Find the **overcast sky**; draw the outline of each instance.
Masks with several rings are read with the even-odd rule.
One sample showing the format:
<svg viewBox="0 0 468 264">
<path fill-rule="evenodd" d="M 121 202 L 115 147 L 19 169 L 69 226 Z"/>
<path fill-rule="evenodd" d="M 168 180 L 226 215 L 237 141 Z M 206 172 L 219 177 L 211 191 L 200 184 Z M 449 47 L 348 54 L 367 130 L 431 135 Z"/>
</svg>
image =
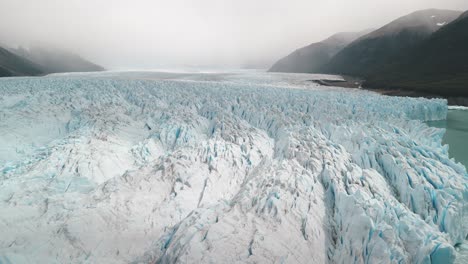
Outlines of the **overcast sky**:
<svg viewBox="0 0 468 264">
<path fill-rule="evenodd" d="M 174 67 L 187 65 L 224 66 L 236 67 L 247 63 L 268 62 L 283 56 L 297 48 L 323 39 L 336 32 L 349 31 L 358 31 L 370 28 L 377 28 L 403 15 L 420 9 L 435 8 L 468 10 L 468 0 L 166 0 L 0 0 L 0 42 L 12 46 L 45 43 L 68 49 L 108 68 L 114 69 Z"/>
</svg>

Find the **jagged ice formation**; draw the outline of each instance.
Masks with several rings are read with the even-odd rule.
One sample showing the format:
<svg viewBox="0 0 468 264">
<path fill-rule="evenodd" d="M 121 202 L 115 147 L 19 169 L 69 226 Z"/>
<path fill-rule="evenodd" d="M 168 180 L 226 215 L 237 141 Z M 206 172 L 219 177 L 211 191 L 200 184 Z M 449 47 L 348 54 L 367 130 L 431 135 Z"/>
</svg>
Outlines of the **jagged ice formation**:
<svg viewBox="0 0 468 264">
<path fill-rule="evenodd" d="M 0 81 L 0 263 L 326 263 L 451 263 L 459 260 L 455 247 L 464 242 L 468 233 L 468 198 L 466 169 L 449 158 L 447 146 L 442 146 L 443 130 L 427 126 L 423 121 L 445 119 L 447 111 L 446 100 L 387 97 L 361 90 L 321 87 L 309 81 L 313 78 L 339 78 L 315 75 L 248 73 L 203 74 L 140 73 L 119 73 L 59 75 L 38 78 L 7 78 Z"/>
</svg>

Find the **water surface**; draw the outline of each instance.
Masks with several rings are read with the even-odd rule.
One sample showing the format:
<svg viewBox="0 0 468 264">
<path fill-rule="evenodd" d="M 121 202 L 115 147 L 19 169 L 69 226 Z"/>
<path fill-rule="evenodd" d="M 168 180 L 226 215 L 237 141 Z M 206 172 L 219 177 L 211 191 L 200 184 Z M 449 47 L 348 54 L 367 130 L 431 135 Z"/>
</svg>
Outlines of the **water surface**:
<svg viewBox="0 0 468 264">
<path fill-rule="evenodd" d="M 444 144 L 448 144 L 450 157 L 454 157 L 456 161 L 460 162 L 466 166 L 464 167 L 468 167 L 468 110 L 449 110 L 446 120 L 435 121 L 429 122 L 429 125 L 442 128 L 446 128 L 446 133 L 443 140 Z"/>
</svg>

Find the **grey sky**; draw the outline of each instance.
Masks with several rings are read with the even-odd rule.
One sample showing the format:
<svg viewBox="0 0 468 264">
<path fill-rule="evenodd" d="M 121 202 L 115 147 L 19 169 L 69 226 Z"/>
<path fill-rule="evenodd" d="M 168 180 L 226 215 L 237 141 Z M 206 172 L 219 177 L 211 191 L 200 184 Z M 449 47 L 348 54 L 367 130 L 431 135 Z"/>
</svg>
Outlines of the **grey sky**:
<svg viewBox="0 0 468 264">
<path fill-rule="evenodd" d="M 174 67 L 184 65 L 222 65 L 235 67 L 247 63 L 270 62 L 297 48 L 322 39 L 336 32 L 349 31 L 358 31 L 369 28 L 377 28 L 398 17 L 420 9 L 435 8 L 468 10 L 468 0 L 266 0 L 135 0 L 0 0 L 0 42 L 11 46 L 22 45 L 27 46 L 36 43 L 46 43 L 71 50 L 108 68 L 155 68 L 167 66 Z"/>
</svg>

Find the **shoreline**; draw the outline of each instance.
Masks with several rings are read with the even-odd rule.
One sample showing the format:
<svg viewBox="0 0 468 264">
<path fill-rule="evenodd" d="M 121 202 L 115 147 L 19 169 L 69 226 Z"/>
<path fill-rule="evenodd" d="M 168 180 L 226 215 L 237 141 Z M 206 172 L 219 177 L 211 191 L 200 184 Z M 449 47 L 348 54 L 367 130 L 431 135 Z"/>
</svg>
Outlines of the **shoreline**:
<svg viewBox="0 0 468 264">
<path fill-rule="evenodd" d="M 325 86 L 331 86 L 347 88 L 356 88 L 375 92 L 384 95 L 390 96 L 411 97 L 421 97 L 429 99 L 433 99 L 437 98 L 441 99 L 445 99 L 448 101 L 448 105 L 452 107 L 462 107 L 460 109 L 464 108 L 468 110 L 468 97 L 445 96 L 423 92 L 417 91 L 397 89 L 386 89 L 376 88 L 362 87 L 364 80 L 356 77 L 341 75 L 343 77 L 344 81 L 317 80 L 312 82 Z"/>
<path fill-rule="evenodd" d="M 363 89 L 376 92 L 380 94 L 390 96 L 413 97 L 421 97 L 429 99 L 446 99 L 448 103 L 448 106 L 457 107 L 468 107 L 468 98 L 466 97 L 443 96 L 439 95 L 422 92 L 406 90 L 393 90 L 379 89 L 365 88 L 361 88 Z"/>
<path fill-rule="evenodd" d="M 339 75 L 344 79 L 342 80 L 323 80 L 325 79 L 317 80 L 311 80 L 311 82 L 324 86 L 330 86 L 348 88 L 361 88 L 361 86 L 364 81 L 365 80 L 355 77 L 343 75 Z"/>
</svg>

